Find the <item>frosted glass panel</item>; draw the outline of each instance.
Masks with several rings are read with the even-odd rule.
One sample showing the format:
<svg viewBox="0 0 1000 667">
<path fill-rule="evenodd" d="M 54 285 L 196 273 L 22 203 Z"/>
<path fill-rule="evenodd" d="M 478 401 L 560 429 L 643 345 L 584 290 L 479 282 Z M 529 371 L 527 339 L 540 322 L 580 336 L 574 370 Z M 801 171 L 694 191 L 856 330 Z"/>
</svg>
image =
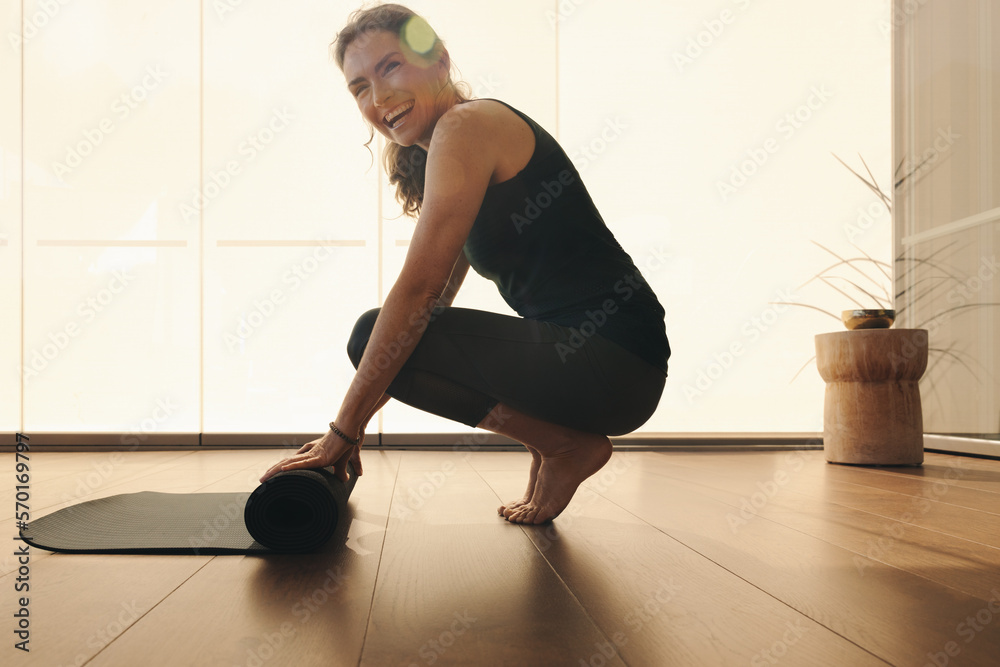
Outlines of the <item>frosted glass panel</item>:
<svg viewBox="0 0 1000 667">
<path fill-rule="evenodd" d="M 414 222 L 402 217 L 381 171 L 364 147 L 368 132 L 328 52 L 329 42 L 358 2 L 306 0 L 285 3 L 129 2 L 61 3 L 56 15 L 0 56 L 0 150 L 0 305 L 12 325 L 0 330 L 0 353 L 8 370 L 0 382 L 0 429 L 128 432 L 153 419 L 157 431 L 313 432 L 334 416 L 353 373 L 344 348 L 356 317 L 382 300 L 401 269 Z M 842 326 L 817 310 L 784 303 L 793 301 L 836 313 L 854 305 L 841 291 L 844 278 L 823 273 L 837 260 L 817 243 L 841 255 L 890 261 L 890 218 L 884 208 L 831 153 L 862 171 L 861 152 L 880 185 L 890 178 L 888 1 L 852 0 L 830 6 L 784 0 L 662 3 L 420 0 L 411 4 L 439 30 L 473 96 L 500 98 L 527 113 L 556 136 L 575 162 L 607 222 L 662 299 L 674 355 L 661 408 L 641 431 L 818 431 L 822 422 L 822 383 L 812 365 L 813 335 Z M 467 427 L 390 402 L 378 425 L 385 432 L 457 432 Z M 454 305 L 510 313 L 492 285 L 471 272 Z M 0 22 L 5 34 L 20 34 L 20 3 L 7 3 Z M 20 318 L 22 246 L 25 260 L 23 322 Z"/>
<path fill-rule="evenodd" d="M 205 3 L 204 181 L 185 212 L 192 221 L 203 220 L 205 251 L 205 430 L 209 432 L 256 432 L 321 431 L 336 414 L 354 371 L 346 354 L 346 342 L 358 314 L 377 305 L 377 174 L 363 145 L 368 135 L 337 67 L 329 59 L 329 42 L 354 4 L 301 2 L 254 6 L 221 12 Z"/>
<path fill-rule="evenodd" d="M 630 3 L 626 12 L 616 3 L 583 3 L 560 19 L 560 135 L 611 228 L 662 300 L 673 353 L 664 398 L 644 431 L 816 431 L 822 428 L 823 384 L 812 364 L 793 382 L 796 372 L 814 355 L 814 334 L 839 328 L 838 322 L 815 311 L 770 302 L 800 301 L 835 312 L 854 306 L 835 291 L 800 286 L 835 260 L 812 242 L 858 257 L 851 240 L 882 260 L 889 260 L 890 217 L 863 185 L 830 155 L 837 152 L 863 170 L 856 154 L 863 154 L 881 185 L 889 181 L 889 35 L 878 28 L 887 4 L 858 0 L 824 6 L 787 0 L 764 3 L 666 3 L 644 0 Z M 874 211 L 870 223 L 861 218 L 870 205 Z"/>
<path fill-rule="evenodd" d="M 0 311 L 4 316 L 5 323 L 0 329 L 0 357 L 3 361 L 4 372 L 0 376 L 0 431 L 13 431 L 20 427 L 20 376 L 18 370 L 20 354 L 21 262 L 21 184 L 20 127 L 21 11 L 20 3 L 7 3 L 0 14 L 0 34 L 19 36 L 15 42 L 0 49 L 0 90 L 8 92 L 0 98 L 0 285 L 5 286 L 0 292 Z"/>
<path fill-rule="evenodd" d="M 199 210 L 203 212 L 207 239 L 375 239 L 377 221 L 372 204 L 377 185 L 375 168 L 369 169 L 370 155 L 362 146 L 368 135 L 337 67 L 329 59 L 329 44 L 353 3 L 297 2 L 241 7 L 222 14 L 205 2 L 204 94 L 204 180 L 198 193 L 192 191 L 186 216 L 195 221 Z"/>
<path fill-rule="evenodd" d="M 345 351 L 354 320 L 354 303 L 376 303 L 370 249 L 354 247 L 225 247 L 210 248 L 207 252 L 205 335 L 205 432 L 321 432 L 337 412 L 354 371 Z"/>
<path fill-rule="evenodd" d="M 199 429 L 199 278 L 196 228 L 182 233 L 175 201 L 198 175 L 198 2 L 190 1 L 170 5 L 106 2 L 59 4 L 59 13 L 24 44 L 25 246 L 25 423 L 27 430 L 128 431 L 155 413 L 157 431 L 182 431 Z"/>
<path fill-rule="evenodd" d="M 26 278 L 25 367 L 25 422 L 27 430 L 123 432 L 138 431 L 146 418 L 155 419 L 157 432 L 197 431 L 200 406 L 197 369 L 198 351 L 197 320 L 198 289 L 196 255 L 186 247 L 148 249 L 76 247 L 29 247 L 25 261 L 30 270 Z"/>
</svg>

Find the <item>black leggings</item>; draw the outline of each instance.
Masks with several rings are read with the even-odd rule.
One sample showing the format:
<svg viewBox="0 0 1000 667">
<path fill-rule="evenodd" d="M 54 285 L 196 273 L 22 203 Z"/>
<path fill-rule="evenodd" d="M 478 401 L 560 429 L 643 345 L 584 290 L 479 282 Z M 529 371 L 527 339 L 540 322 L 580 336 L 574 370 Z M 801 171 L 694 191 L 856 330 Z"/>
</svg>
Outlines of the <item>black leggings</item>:
<svg viewBox="0 0 1000 667">
<path fill-rule="evenodd" d="M 649 419 L 657 406 L 665 384 L 665 374 L 632 353 L 596 333 L 582 343 L 568 327 L 546 322 L 463 308 L 438 308 L 414 350 L 385 393 L 408 405 L 474 427 L 500 402 L 535 418 L 592 433 L 618 436 L 635 430 Z M 356 322 L 348 346 L 348 355 L 357 369 L 380 309 L 365 312 Z M 385 359 L 399 349 L 378 351 Z"/>
</svg>

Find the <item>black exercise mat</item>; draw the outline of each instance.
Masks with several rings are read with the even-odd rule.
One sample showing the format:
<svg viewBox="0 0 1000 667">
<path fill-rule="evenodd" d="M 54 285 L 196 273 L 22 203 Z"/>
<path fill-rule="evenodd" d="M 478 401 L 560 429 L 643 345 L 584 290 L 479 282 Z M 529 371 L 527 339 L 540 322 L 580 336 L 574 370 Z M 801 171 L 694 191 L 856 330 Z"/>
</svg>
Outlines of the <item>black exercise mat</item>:
<svg viewBox="0 0 1000 667">
<path fill-rule="evenodd" d="M 56 552 L 103 554 L 229 554 L 300 553 L 318 550 L 336 531 L 339 519 L 347 520 L 347 502 L 356 482 L 355 470 L 348 464 L 349 480 L 346 484 L 335 478 L 332 468 L 280 472 L 250 493 L 210 493 L 184 494 L 149 492 L 124 494 L 88 501 L 62 509 L 29 522 L 20 532 L 21 539 L 32 546 Z"/>
</svg>

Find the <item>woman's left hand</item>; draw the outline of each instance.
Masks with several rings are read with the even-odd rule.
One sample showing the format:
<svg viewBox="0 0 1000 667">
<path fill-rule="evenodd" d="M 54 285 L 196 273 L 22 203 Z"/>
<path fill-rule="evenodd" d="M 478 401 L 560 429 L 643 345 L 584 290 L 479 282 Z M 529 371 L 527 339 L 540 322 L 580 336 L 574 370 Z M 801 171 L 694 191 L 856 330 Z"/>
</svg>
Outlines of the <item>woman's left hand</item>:
<svg viewBox="0 0 1000 667">
<path fill-rule="evenodd" d="M 305 444 L 292 456 L 274 465 L 261 476 L 260 482 L 264 482 L 279 472 L 298 469 L 310 469 L 334 466 L 336 477 L 342 481 L 348 481 L 347 466 L 348 462 L 352 461 L 358 475 L 362 474 L 360 459 L 360 448 L 364 440 L 364 431 L 360 433 L 358 445 L 352 445 L 329 430 L 323 437 Z"/>
</svg>

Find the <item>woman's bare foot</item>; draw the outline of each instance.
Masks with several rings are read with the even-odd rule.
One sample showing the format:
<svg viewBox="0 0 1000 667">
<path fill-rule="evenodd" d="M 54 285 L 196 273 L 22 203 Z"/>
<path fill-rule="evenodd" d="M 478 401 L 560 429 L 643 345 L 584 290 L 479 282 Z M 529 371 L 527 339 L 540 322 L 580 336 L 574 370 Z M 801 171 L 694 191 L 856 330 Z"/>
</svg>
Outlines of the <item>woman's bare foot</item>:
<svg viewBox="0 0 1000 667">
<path fill-rule="evenodd" d="M 524 497 L 520 500 L 515 501 L 502 505 L 498 509 L 498 514 L 504 515 L 505 510 L 512 510 L 526 504 L 531 500 L 535 487 L 539 469 L 541 464 L 541 455 L 537 450 L 531 447 L 526 447 L 532 456 L 532 460 L 529 473 L 529 479 L 526 491 Z"/>
<path fill-rule="evenodd" d="M 543 455 L 531 498 L 529 502 L 502 511 L 503 516 L 510 522 L 524 524 L 539 524 L 552 520 L 566 508 L 580 484 L 603 467 L 612 455 L 612 442 L 605 436 L 588 434 L 584 437 L 549 455 Z"/>
</svg>

